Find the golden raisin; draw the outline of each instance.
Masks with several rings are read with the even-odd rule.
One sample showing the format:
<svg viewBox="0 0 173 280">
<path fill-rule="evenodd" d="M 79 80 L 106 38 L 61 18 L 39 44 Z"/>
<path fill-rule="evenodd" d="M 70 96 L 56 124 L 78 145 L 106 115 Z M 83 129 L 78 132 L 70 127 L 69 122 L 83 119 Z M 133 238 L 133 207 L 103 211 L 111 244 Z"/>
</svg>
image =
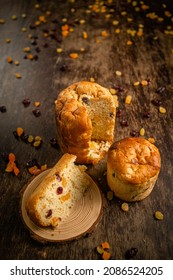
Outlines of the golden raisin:
<svg viewBox="0 0 173 280">
<path fill-rule="evenodd" d="M 163 220 L 164 216 L 163 215 L 160 211 L 156 211 L 155 214 L 154 214 L 156 219 L 159 220 Z"/>
</svg>

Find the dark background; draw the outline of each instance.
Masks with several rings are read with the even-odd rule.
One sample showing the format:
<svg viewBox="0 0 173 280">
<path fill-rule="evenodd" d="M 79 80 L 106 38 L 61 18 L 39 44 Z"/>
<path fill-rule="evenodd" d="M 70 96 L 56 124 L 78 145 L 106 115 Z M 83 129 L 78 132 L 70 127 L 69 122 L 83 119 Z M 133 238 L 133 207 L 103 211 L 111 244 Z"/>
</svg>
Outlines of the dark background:
<svg viewBox="0 0 173 280">
<path fill-rule="evenodd" d="M 96 250 L 97 246 L 106 240 L 110 243 L 111 259 L 124 259 L 126 251 L 134 246 L 138 251 L 133 259 L 173 259 L 173 228 L 172 215 L 173 211 L 172 178 L 172 98 L 173 86 L 172 82 L 173 72 L 173 26 L 172 1 L 107 1 L 89 1 L 48 1 L 0 0 L 0 19 L 6 21 L 0 24 L 0 180 L 0 259 L 102 259 Z M 60 90 L 75 82 L 82 80 L 88 80 L 92 78 L 102 86 L 116 89 L 119 101 L 115 135 L 116 140 L 129 136 L 138 136 L 141 128 L 145 128 L 145 138 L 154 137 L 156 146 L 160 149 L 162 161 L 162 168 L 155 187 L 150 196 L 141 202 L 129 204 L 129 211 L 126 213 L 121 210 L 121 201 L 114 197 L 112 201 L 108 201 L 103 213 L 102 219 L 93 233 L 87 237 L 61 244 L 41 244 L 31 238 L 29 232 L 24 227 L 19 213 L 20 207 L 20 191 L 31 177 L 26 166 L 28 161 L 35 158 L 40 166 L 46 163 L 49 168 L 55 164 L 62 154 L 59 149 L 51 146 L 50 141 L 53 138 L 57 139 L 57 132 L 54 115 L 54 102 Z M 14 137 L 13 133 L 18 127 L 22 127 L 26 135 L 40 136 L 43 142 L 40 148 L 36 149 L 32 145 Z M 20 172 L 18 176 L 5 172 L 7 164 L 6 159 L 10 152 L 15 153 Z M 108 190 L 104 174 L 95 169 L 94 173 L 105 196 Z M 39 102 L 41 115 L 37 117 L 33 114 L 35 100 Z M 71 30 L 66 38 L 62 36 L 61 29 L 66 23 Z M 163 221 L 157 221 L 154 217 L 155 211 L 161 211 L 164 215 Z M 146 80 L 149 85 L 134 87 L 134 82 Z M 124 101 L 128 94 L 132 95 L 132 101 L 130 105 L 126 105 Z M 24 52 L 25 47 L 30 47 L 30 52 L 33 56 L 32 61 L 27 57 L 28 53 Z M 31 102 L 29 106 L 25 107 L 22 102 L 25 98 L 29 98 Z M 159 103 L 167 110 L 165 114 L 159 113 Z M 68 56 L 73 52 L 79 55 L 78 59 L 73 59 Z M 107 38 L 100 35 L 104 29 L 108 33 Z M 6 60 L 9 56 L 13 58 L 13 63 L 9 64 Z M 87 32 L 89 38 L 83 39 L 83 31 Z M 121 72 L 121 77 L 114 74 L 117 70 Z M 57 53 L 56 48 L 62 48 L 62 53 Z M 20 80 L 15 77 L 15 73 L 20 73 Z M 14 65 L 15 60 L 19 60 L 19 66 Z M 118 21 L 118 25 L 113 25 L 114 20 Z M 119 29 L 121 33 L 115 33 L 115 29 Z M 16 20 L 12 19 L 14 15 L 18 16 Z M 22 28 L 26 28 L 26 32 L 22 32 Z M 127 41 L 133 42 L 128 46 Z M 39 16 L 43 16 L 39 22 Z M 5 42 L 9 38 L 11 42 Z"/>
</svg>

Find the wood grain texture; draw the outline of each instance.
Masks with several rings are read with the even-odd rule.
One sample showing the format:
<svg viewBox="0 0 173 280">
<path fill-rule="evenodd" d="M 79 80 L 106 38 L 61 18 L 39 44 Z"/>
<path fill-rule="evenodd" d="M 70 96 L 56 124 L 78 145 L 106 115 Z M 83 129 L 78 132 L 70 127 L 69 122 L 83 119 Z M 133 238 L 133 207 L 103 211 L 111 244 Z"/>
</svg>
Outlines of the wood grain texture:
<svg viewBox="0 0 173 280">
<path fill-rule="evenodd" d="M 132 1 L 104 1 L 105 9 L 101 6 L 94 8 L 88 6 L 99 1 L 56 1 L 52 0 L 48 1 L 0 0 L 0 18 L 4 19 L 6 23 L 0 25 L 0 106 L 5 105 L 8 111 L 4 113 L 0 112 L 0 221 L 0 259 L 100 259 L 95 247 L 105 241 L 110 242 L 112 259 L 124 259 L 126 251 L 132 247 L 139 249 L 134 259 L 173 259 L 173 226 L 172 219 L 173 205 L 172 182 L 172 142 L 173 125 L 172 127 L 173 57 L 172 17 L 171 1 L 143 1 L 149 6 L 149 10 L 143 10 L 139 0 L 136 7 L 132 6 Z M 73 83 L 82 80 L 89 80 L 92 76 L 100 85 L 110 88 L 116 88 L 119 101 L 119 107 L 122 111 L 122 116 L 116 119 L 115 140 L 129 136 L 133 129 L 138 137 L 140 128 L 145 127 L 145 138 L 154 137 L 161 154 L 162 164 L 161 172 L 156 185 L 150 196 L 141 202 L 129 204 L 129 211 L 126 213 L 121 210 L 121 201 L 114 197 L 112 201 L 107 201 L 107 205 L 103 212 L 103 216 L 95 231 L 85 238 L 62 244 L 49 244 L 43 245 L 31 239 L 29 233 L 23 226 L 19 212 L 20 191 L 31 177 L 26 168 L 27 161 L 35 157 L 40 165 L 47 163 L 48 167 L 52 167 L 61 156 L 61 151 L 51 147 L 49 142 L 51 138 L 57 138 L 57 132 L 54 115 L 54 102 L 59 91 Z M 41 148 L 36 149 L 20 139 L 16 140 L 13 133 L 20 125 L 27 134 L 42 136 L 43 142 Z M 91 173 L 97 181 L 102 191 L 106 197 L 108 189 L 105 176 L 105 161 L 103 164 L 90 169 Z M 4 171 L 7 165 L 1 154 L 15 153 L 20 170 L 18 177 Z M 159 99 L 166 110 L 166 114 L 159 113 L 158 108 L 151 103 L 152 99 Z M 61 34 L 61 26 L 67 24 L 73 29 L 65 39 Z M 32 113 L 35 101 L 39 101 L 41 116 L 36 118 Z M 31 61 L 23 57 L 27 55 L 23 49 L 30 46 L 32 55 L 38 55 Z M 165 215 L 163 221 L 154 220 L 154 213 L 157 209 Z M 19 61 L 20 65 L 8 64 L 5 59 L 9 56 Z M 148 80 L 150 85 L 134 87 L 133 82 Z M 47 22 L 42 22 L 35 29 L 34 25 L 41 15 L 45 16 Z M 140 27 L 144 30 L 142 36 L 127 34 L 133 30 L 137 32 Z M 131 105 L 126 105 L 124 101 L 127 94 L 133 95 Z M 26 109 L 22 102 L 27 96 L 32 103 Z M 76 59 L 70 59 L 69 54 L 75 52 L 80 56 Z M 144 112 L 150 112 L 150 118 L 143 118 Z M 160 86 L 165 88 L 161 93 L 155 93 Z M 20 73 L 22 78 L 17 80 L 14 73 Z M 83 40 L 83 31 L 87 32 L 88 38 Z M 105 30 L 109 36 L 103 37 L 101 32 Z M 117 70 L 122 72 L 121 77 L 114 74 Z M 129 126 L 123 126 L 121 121 L 127 121 Z M 18 20 L 12 20 L 11 15 L 16 15 Z M 62 48 L 62 53 L 57 53 L 56 48 Z M 119 25 L 113 25 L 114 20 L 119 21 Z M 151 13 L 155 13 L 155 19 L 151 19 Z M 120 29 L 120 34 L 115 33 L 115 29 Z M 21 31 L 22 27 L 26 27 L 26 32 Z M 11 39 L 11 43 L 6 43 L 7 38 Z M 22 13 L 26 13 L 26 18 L 22 18 Z M 133 45 L 127 45 L 127 41 L 131 41 Z M 45 13 L 51 10 L 51 16 Z M 35 4 L 41 6 L 36 9 Z M 90 13 L 85 11 L 93 9 Z M 136 11 L 137 6 L 141 11 Z M 80 22 L 85 19 L 85 23 Z"/>
</svg>

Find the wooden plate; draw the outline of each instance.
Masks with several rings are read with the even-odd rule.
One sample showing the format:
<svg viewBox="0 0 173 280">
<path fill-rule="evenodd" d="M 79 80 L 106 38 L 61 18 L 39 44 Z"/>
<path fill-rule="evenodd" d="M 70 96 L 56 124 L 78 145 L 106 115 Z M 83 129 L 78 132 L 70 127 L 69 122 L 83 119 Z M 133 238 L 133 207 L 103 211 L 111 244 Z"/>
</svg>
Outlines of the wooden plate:
<svg viewBox="0 0 173 280">
<path fill-rule="evenodd" d="M 102 206 L 103 202 L 101 193 L 96 183 L 92 179 L 88 174 L 87 176 L 91 183 L 89 187 L 81 200 L 77 202 L 75 206 L 71 210 L 70 215 L 63 221 L 54 229 L 50 228 L 46 228 L 40 227 L 33 223 L 28 216 L 25 208 L 26 202 L 31 193 L 32 193 L 47 174 L 51 170 L 46 170 L 35 177 L 26 187 L 22 192 L 21 203 L 21 212 L 23 221 L 26 226 L 30 231 L 31 237 L 41 242 L 47 242 L 45 241 L 54 242 L 66 241 L 78 238 L 79 237 L 84 236 L 92 231 L 98 223 L 101 217 L 102 210 Z"/>
</svg>

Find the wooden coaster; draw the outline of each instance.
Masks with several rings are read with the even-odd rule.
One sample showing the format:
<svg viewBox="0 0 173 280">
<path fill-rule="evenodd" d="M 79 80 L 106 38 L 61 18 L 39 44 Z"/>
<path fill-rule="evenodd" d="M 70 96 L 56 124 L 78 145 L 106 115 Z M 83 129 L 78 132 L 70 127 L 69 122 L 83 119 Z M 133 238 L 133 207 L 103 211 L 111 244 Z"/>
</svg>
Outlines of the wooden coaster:
<svg viewBox="0 0 173 280">
<path fill-rule="evenodd" d="M 35 177 L 26 187 L 22 192 L 21 203 L 21 212 L 23 221 L 25 225 L 30 231 L 31 237 L 41 242 L 45 242 L 47 241 L 52 242 L 56 242 L 72 240 L 84 236 L 89 233 L 95 228 L 99 221 L 101 217 L 102 209 L 103 206 L 102 195 L 96 183 L 92 179 L 88 174 L 87 176 L 90 181 L 90 185 L 81 200 L 76 202 L 76 204 L 71 210 L 70 215 L 55 228 L 54 229 L 50 228 L 46 228 L 37 226 L 36 224 L 32 222 L 27 214 L 25 207 L 27 200 L 30 195 L 37 187 L 50 170 L 46 170 Z"/>
</svg>

